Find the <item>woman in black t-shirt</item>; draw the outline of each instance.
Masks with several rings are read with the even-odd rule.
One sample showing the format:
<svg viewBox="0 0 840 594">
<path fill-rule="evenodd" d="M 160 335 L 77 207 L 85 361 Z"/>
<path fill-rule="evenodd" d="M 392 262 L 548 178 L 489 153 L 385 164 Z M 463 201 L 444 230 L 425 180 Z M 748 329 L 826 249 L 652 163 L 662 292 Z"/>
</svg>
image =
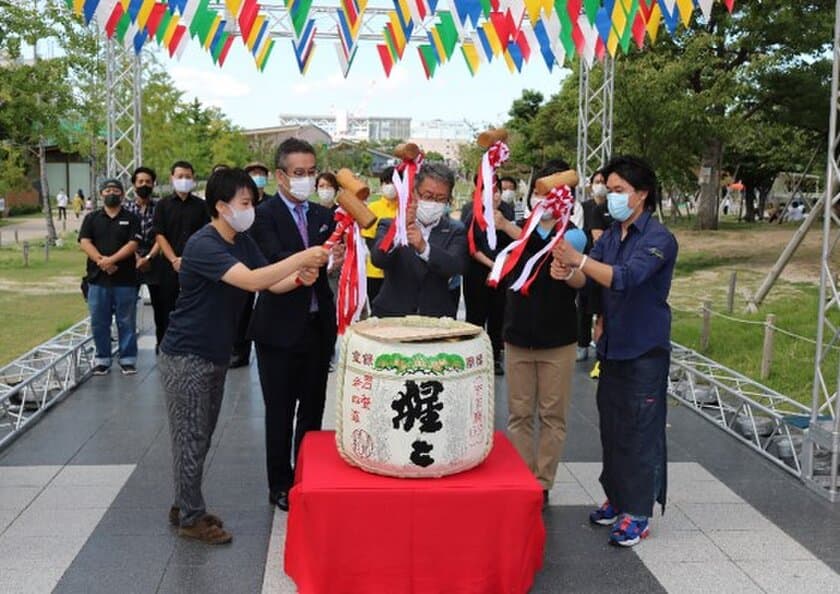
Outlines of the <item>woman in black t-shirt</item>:
<svg viewBox="0 0 840 594">
<path fill-rule="evenodd" d="M 583 286 L 586 278 L 574 269 L 569 268 L 563 280 L 553 280 L 549 273 L 549 266 L 542 266 L 527 295 L 507 290 L 503 336 L 505 343 L 505 370 L 508 380 L 508 396 L 509 412 L 508 433 L 512 442 L 543 488 L 544 500 L 548 501 L 548 490 L 552 487 L 565 442 L 566 432 L 566 419 L 576 352 L 577 317 L 575 304 L 576 290 Z M 519 264 L 507 278 L 515 280 L 526 261 L 547 245 L 555 234 L 556 219 L 544 218 L 529 239 Z M 535 179 L 570 169 L 566 163 L 558 160 L 551 162 L 536 175 Z M 518 239 L 518 227 L 512 223 L 504 224 L 500 230 Z M 532 210 L 543 197 L 533 195 L 533 187 L 530 196 Z M 538 417 L 538 436 L 534 435 L 534 410 Z"/>
<path fill-rule="evenodd" d="M 212 221 L 188 239 L 183 253 L 180 274 L 181 290 L 162 343 L 159 364 L 167 404 L 172 445 L 175 485 L 175 501 L 169 515 L 170 522 L 179 527 L 179 535 L 212 544 L 223 544 L 232 540 L 219 518 L 206 512 L 201 490 L 203 466 L 221 406 L 225 377 L 239 313 L 248 293 L 264 290 L 280 293 L 290 291 L 301 283 L 311 285 L 328 256 L 327 250 L 319 246 L 307 249 L 269 266 L 247 231 L 253 222 L 257 188 L 247 173 L 240 169 L 220 169 L 209 178 L 206 191 L 206 205 Z"/>
</svg>

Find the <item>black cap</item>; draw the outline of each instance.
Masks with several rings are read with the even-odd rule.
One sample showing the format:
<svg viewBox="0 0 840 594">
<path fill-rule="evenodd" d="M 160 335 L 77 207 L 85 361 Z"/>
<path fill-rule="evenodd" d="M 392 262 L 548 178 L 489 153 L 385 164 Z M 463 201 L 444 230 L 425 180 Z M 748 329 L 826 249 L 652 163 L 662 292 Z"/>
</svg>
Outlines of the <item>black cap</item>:
<svg viewBox="0 0 840 594">
<path fill-rule="evenodd" d="M 114 178 L 110 178 L 105 180 L 101 183 L 99 188 L 100 192 L 101 192 L 109 188 L 114 188 L 118 189 L 122 192 L 124 192 L 124 188 L 122 184 L 119 180 Z"/>
</svg>

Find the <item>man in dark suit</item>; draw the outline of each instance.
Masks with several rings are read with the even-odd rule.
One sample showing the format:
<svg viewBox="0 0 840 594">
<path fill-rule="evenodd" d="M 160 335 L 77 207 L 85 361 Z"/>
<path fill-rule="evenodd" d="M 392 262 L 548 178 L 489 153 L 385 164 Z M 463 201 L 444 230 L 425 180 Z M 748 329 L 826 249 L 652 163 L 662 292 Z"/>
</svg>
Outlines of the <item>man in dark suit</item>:
<svg viewBox="0 0 840 594">
<path fill-rule="evenodd" d="M 336 313 L 324 266 L 312 287 L 302 286 L 286 294 L 259 293 L 251 318 L 249 336 L 255 341 L 260 381 L 266 410 L 265 423 L 269 500 L 283 510 L 288 510 L 288 492 L 293 482 L 292 443 L 296 458 L 303 435 L 308 431 L 321 429 L 329 364 L 336 337 Z M 334 229 L 333 211 L 307 199 L 315 189 L 316 161 L 314 148 L 306 141 L 290 138 L 278 147 L 275 160 L 278 193 L 258 204 L 251 234 L 269 262 L 276 262 L 309 246 L 323 244 Z"/>
<path fill-rule="evenodd" d="M 446 206 L 450 203 L 454 182 L 454 174 L 444 165 L 427 163 L 422 166 L 415 179 L 414 195 L 408 211 L 406 231 L 409 245 L 382 251 L 381 244 L 393 220 L 384 220 L 380 222 L 371 259 L 374 265 L 384 270 L 384 283 L 372 306 L 373 316 L 388 317 L 416 314 L 435 317 L 456 317 L 457 308 L 449 293 L 449 279 L 464 273 L 469 256 L 464 225 L 446 215 Z"/>
</svg>

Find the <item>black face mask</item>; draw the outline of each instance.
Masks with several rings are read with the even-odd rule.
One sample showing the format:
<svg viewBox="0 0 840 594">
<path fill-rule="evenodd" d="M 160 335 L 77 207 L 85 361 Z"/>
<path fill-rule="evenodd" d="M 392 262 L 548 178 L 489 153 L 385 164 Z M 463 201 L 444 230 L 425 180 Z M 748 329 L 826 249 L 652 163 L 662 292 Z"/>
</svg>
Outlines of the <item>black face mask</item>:
<svg viewBox="0 0 840 594">
<path fill-rule="evenodd" d="M 115 207 L 120 205 L 122 199 L 121 195 L 113 194 L 109 194 L 104 197 L 104 204 L 109 207 Z"/>
<path fill-rule="evenodd" d="M 153 187 L 144 185 L 135 188 L 135 193 L 142 199 L 148 199 L 152 195 Z"/>
</svg>

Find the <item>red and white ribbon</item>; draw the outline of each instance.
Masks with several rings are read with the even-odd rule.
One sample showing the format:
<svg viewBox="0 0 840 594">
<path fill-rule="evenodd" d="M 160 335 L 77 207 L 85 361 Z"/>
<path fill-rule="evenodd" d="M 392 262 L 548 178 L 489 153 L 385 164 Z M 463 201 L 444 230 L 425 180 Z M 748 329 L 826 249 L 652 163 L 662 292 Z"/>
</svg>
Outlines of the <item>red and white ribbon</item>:
<svg viewBox="0 0 840 594">
<path fill-rule="evenodd" d="M 468 233 L 468 243 L 471 254 L 475 254 L 477 250 L 474 237 L 474 230 L 475 224 L 486 233 L 489 248 L 495 251 L 497 243 L 497 237 L 495 225 L 495 218 L 492 214 L 494 210 L 493 197 L 496 187 L 494 181 L 496 169 L 509 159 L 510 153 L 508 146 L 503 141 L 498 141 L 489 147 L 482 157 L 480 169 L 476 182 L 476 186 L 473 198 L 473 216 Z"/>
<path fill-rule="evenodd" d="M 546 197 L 536 205 L 527 220 L 521 237 L 513 242 L 498 255 L 487 281 L 490 286 L 497 287 L 500 281 L 508 275 L 518 264 L 526 247 L 531 235 L 539 224 L 543 214 L 549 211 L 556 222 L 556 234 L 548 244 L 528 260 L 517 278 L 511 286 L 512 290 L 519 291 L 527 295 L 531 285 L 533 283 L 551 251 L 563 236 L 570 219 L 575 200 L 572 190 L 567 186 L 560 186 L 552 189 Z"/>
<path fill-rule="evenodd" d="M 414 186 L 414 180 L 417 172 L 422 165 L 425 156 L 420 152 L 414 160 L 406 159 L 395 168 L 392 180 L 396 190 L 398 202 L 396 217 L 380 245 L 380 249 L 385 253 L 393 247 L 408 246 L 407 229 L 407 212 Z"/>
<path fill-rule="evenodd" d="M 367 299 L 366 280 L 366 267 L 367 247 L 358 225 L 347 212 L 340 208 L 336 212 L 335 217 L 337 222 L 336 231 L 341 230 L 346 249 L 338 284 L 336 301 L 338 334 L 342 335 L 351 324 L 358 321 L 365 307 Z"/>
</svg>

